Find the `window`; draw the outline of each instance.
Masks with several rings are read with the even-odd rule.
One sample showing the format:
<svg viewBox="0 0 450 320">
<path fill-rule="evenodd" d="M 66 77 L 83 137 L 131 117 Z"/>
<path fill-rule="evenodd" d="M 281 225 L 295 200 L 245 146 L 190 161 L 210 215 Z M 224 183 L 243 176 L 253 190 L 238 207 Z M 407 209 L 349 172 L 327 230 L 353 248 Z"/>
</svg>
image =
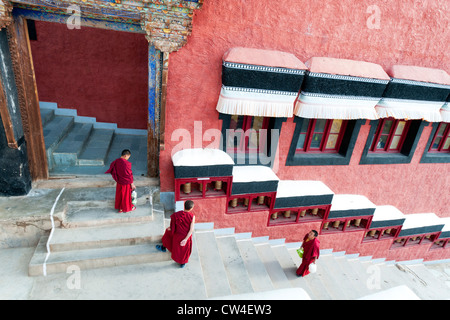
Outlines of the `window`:
<svg viewBox="0 0 450 320">
<path fill-rule="evenodd" d="M 330 233 L 340 232 L 357 231 L 365 230 L 370 224 L 372 217 L 348 217 L 344 218 L 336 219 L 325 220 L 322 224 L 321 230 L 321 234 Z"/>
<path fill-rule="evenodd" d="M 272 209 L 275 199 L 276 192 L 272 193 L 249 194 L 239 195 L 233 196 L 228 198 L 227 213 L 242 213 L 247 212 L 268 210 Z"/>
<path fill-rule="evenodd" d="M 286 162 L 286 166 L 313 165 L 348 165 L 358 136 L 361 125 L 365 123 L 364 119 L 357 120 L 321 119 L 308 119 L 295 116 L 293 121 L 296 125 Z"/>
<path fill-rule="evenodd" d="M 450 150 L 450 123 L 440 123 L 433 138 L 432 142 L 429 148 L 429 152 L 449 152 Z"/>
<path fill-rule="evenodd" d="M 289 224 L 294 224 L 298 223 L 316 221 L 320 221 L 327 217 L 331 206 L 327 205 L 328 206 L 306 207 L 298 208 L 276 209 L 269 215 L 268 226 L 282 225 Z"/>
<path fill-rule="evenodd" d="M 256 153 L 265 150 L 267 143 L 267 135 L 269 127 L 269 122 L 270 118 L 253 116 L 233 115 L 231 117 L 229 129 L 227 137 L 227 152 L 242 153 Z"/>
<path fill-rule="evenodd" d="M 409 122 L 402 120 L 398 120 L 390 118 L 385 118 L 380 120 L 378 125 L 371 149 L 372 152 L 400 152 L 408 130 Z"/>
<path fill-rule="evenodd" d="M 175 197 L 176 201 L 200 198 L 219 197 L 226 197 L 230 193 L 231 185 L 231 177 L 213 177 L 209 178 L 201 178 L 179 179 L 175 179 Z"/>
<path fill-rule="evenodd" d="M 390 118 L 385 118 L 377 120 L 371 120 L 369 133 L 359 164 L 387 164 L 410 163 L 418 144 L 423 129 L 428 123 L 422 120 L 397 120 Z"/>
<path fill-rule="evenodd" d="M 301 127 L 296 147 L 296 153 L 303 152 L 333 152 L 337 153 L 339 149 L 345 129 L 347 121 L 338 119 L 333 120 L 321 119 L 309 119 L 309 121 L 304 121 Z"/>
</svg>

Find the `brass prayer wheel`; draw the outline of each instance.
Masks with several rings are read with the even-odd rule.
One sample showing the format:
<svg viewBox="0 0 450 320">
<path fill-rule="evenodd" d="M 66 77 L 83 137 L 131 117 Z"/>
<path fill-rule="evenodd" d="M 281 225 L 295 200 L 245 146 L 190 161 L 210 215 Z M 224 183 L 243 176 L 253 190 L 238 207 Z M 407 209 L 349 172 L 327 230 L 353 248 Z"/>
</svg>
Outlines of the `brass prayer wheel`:
<svg viewBox="0 0 450 320">
<path fill-rule="evenodd" d="M 221 190 L 222 188 L 222 181 L 215 181 L 214 185 L 214 189 L 217 191 Z"/>
<path fill-rule="evenodd" d="M 203 190 L 203 184 L 201 183 L 199 183 L 199 191 L 202 192 Z"/>
<path fill-rule="evenodd" d="M 311 210 L 313 211 L 311 212 L 313 216 L 316 216 L 318 213 L 319 208 L 315 208 Z"/>
<path fill-rule="evenodd" d="M 306 210 L 303 210 L 302 212 L 301 210 L 300 217 L 304 217 L 306 214 Z"/>
<path fill-rule="evenodd" d="M 272 214 L 271 217 L 273 220 L 277 219 L 278 217 L 278 213 L 276 212 Z"/>
<path fill-rule="evenodd" d="M 340 221 L 336 221 L 333 223 L 333 227 L 337 229 L 339 227 L 340 223 Z"/>
<path fill-rule="evenodd" d="M 359 227 L 361 222 L 361 219 L 355 219 L 355 221 L 354 226 Z"/>
<path fill-rule="evenodd" d="M 291 214 L 291 211 L 289 210 L 284 212 L 284 217 L 286 218 L 290 218 Z"/>
<path fill-rule="evenodd" d="M 234 198 L 236 199 L 232 199 L 230 202 L 231 207 L 235 208 L 237 206 L 238 198 Z"/>
<path fill-rule="evenodd" d="M 191 193 L 191 184 L 190 182 L 188 183 L 183 184 L 182 188 L 184 193 L 187 194 Z"/>
<path fill-rule="evenodd" d="M 249 198 L 244 198 L 244 206 L 248 207 L 249 203 Z"/>
<path fill-rule="evenodd" d="M 258 196 L 257 200 L 257 204 L 259 205 L 263 205 L 264 203 L 264 201 L 265 197 L 263 196 Z"/>
<path fill-rule="evenodd" d="M 323 229 L 328 229 L 329 223 L 330 222 L 326 222 L 325 224 L 324 222 Z"/>
<path fill-rule="evenodd" d="M 376 232 L 376 230 L 372 230 L 369 232 L 369 236 L 374 237 L 374 236 Z"/>
</svg>

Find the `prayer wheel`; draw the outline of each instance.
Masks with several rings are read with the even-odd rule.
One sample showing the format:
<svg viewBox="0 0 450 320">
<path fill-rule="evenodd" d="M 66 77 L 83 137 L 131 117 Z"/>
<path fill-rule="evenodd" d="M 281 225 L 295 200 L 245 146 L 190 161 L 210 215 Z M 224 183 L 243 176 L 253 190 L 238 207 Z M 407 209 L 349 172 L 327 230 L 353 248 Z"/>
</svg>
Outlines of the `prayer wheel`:
<svg viewBox="0 0 450 320">
<path fill-rule="evenodd" d="M 214 188 L 216 191 L 220 191 L 222 188 L 222 181 L 215 181 Z"/>
<path fill-rule="evenodd" d="M 339 227 L 340 223 L 340 221 L 336 221 L 333 223 L 333 227 L 337 229 Z"/>
<path fill-rule="evenodd" d="M 230 206 L 234 208 L 236 207 L 238 202 L 238 198 L 234 198 L 236 199 L 232 199 L 230 202 Z"/>
<path fill-rule="evenodd" d="M 323 229 L 328 229 L 329 222 L 326 222 L 325 224 L 324 222 Z"/>
<path fill-rule="evenodd" d="M 304 217 L 306 214 L 306 210 L 303 210 L 302 212 L 301 210 L 300 217 Z"/>
<path fill-rule="evenodd" d="M 347 221 L 346 227 L 349 227 L 351 223 L 351 220 Z"/>
<path fill-rule="evenodd" d="M 316 216 L 318 213 L 319 208 L 312 209 L 312 212 L 311 212 L 313 216 Z"/>
<path fill-rule="evenodd" d="M 276 212 L 272 214 L 271 217 L 273 220 L 277 219 L 278 217 L 278 213 Z"/>
<path fill-rule="evenodd" d="M 186 183 L 184 184 L 183 184 L 182 188 L 184 193 L 187 194 L 191 193 L 191 183 Z"/>
<path fill-rule="evenodd" d="M 249 198 L 245 198 L 244 201 L 244 206 L 247 207 L 248 207 L 249 203 Z"/>
<path fill-rule="evenodd" d="M 369 232 L 369 236 L 374 237 L 376 233 L 376 230 L 372 230 Z"/>
<path fill-rule="evenodd" d="M 258 196 L 257 200 L 257 204 L 259 205 L 263 205 L 264 203 L 264 201 L 265 197 L 263 196 Z"/>
<path fill-rule="evenodd" d="M 385 234 L 390 235 L 391 234 L 391 230 L 393 229 L 387 229 L 386 231 L 385 229 Z"/>
<path fill-rule="evenodd" d="M 284 217 L 286 218 L 290 218 L 291 214 L 291 212 L 292 211 L 288 210 L 284 212 Z"/>
<path fill-rule="evenodd" d="M 203 190 L 203 184 L 201 183 L 199 183 L 199 191 L 202 192 Z"/>
<path fill-rule="evenodd" d="M 359 227 L 361 222 L 361 219 L 355 219 L 354 226 Z"/>
</svg>

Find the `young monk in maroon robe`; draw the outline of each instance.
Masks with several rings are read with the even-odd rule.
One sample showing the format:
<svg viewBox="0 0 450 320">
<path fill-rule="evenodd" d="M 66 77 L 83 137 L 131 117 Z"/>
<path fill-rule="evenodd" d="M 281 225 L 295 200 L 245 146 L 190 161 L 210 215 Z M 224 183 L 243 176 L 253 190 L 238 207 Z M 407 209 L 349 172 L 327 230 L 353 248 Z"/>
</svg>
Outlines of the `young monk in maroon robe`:
<svg viewBox="0 0 450 320">
<path fill-rule="evenodd" d="M 309 265 L 315 262 L 319 257 L 319 250 L 320 242 L 317 238 L 318 234 L 316 230 L 313 230 L 306 234 L 303 240 L 302 246 L 304 250 L 302 262 L 300 266 L 296 272 L 297 276 L 303 277 L 309 274 Z"/>
<path fill-rule="evenodd" d="M 174 261 L 180 264 L 182 269 L 188 261 L 192 251 L 192 234 L 194 229 L 195 217 L 192 211 L 194 206 L 194 202 L 189 200 L 184 203 L 184 211 L 179 211 L 172 214 L 171 217 L 170 227 L 166 229 L 165 233 L 162 239 L 162 245 L 157 245 L 156 248 L 161 251 L 166 252 L 166 248 L 171 252 L 171 256 Z"/>
<path fill-rule="evenodd" d="M 110 173 L 116 182 L 115 209 L 119 209 L 119 213 L 132 211 L 137 208 L 131 204 L 131 192 L 136 189 L 136 188 L 133 182 L 133 176 L 131 167 L 131 163 L 127 160 L 130 158 L 131 154 L 130 150 L 126 149 L 122 151 L 121 157 L 113 161 L 110 166 L 109 170 L 104 173 Z"/>
</svg>

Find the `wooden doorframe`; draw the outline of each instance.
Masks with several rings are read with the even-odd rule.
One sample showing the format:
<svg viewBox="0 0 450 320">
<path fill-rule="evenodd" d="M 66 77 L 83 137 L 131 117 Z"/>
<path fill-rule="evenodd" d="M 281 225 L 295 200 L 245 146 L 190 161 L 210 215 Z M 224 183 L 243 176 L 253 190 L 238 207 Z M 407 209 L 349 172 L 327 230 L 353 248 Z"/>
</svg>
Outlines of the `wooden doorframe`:
<svg viewBox="0 0 450 320">
<path fill-rule="evenodd" d="M 32 181 L 49 179 L 47 159 L 45 149 L 45 145 L 40 113 L 39 102 L 30 45 L 26 20 L 23 16 L 14 17 L 13 22 L 7 28 L 8 41 L 17 89 L 19 104 L 21 112 L 24 135 L 27 145 L 27 153 L 30 173 Z"/>
</svg>

